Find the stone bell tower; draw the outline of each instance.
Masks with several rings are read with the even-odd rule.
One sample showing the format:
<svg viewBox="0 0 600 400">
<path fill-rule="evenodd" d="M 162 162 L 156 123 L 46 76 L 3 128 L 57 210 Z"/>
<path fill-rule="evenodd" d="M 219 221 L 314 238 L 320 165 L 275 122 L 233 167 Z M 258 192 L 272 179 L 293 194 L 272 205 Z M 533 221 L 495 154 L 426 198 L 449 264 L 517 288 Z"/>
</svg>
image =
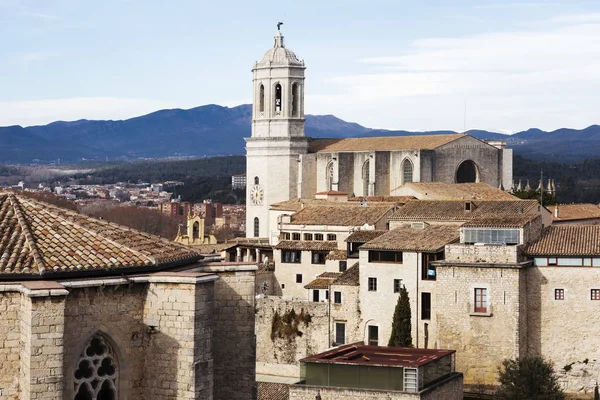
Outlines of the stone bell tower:
<svg viewBox="0 0 600 400">
<path fill-rule="evenodd" d="M 269 221 L 269 206 L 274 203 L 297 198 L 298 170 L 300 163 L 300 156 L 307 153 L 308 141 L 304 133 L 304 76 L 305 66 L 292 51 L 285 47 L 284 38 L 280 30 L 280 22 L 274 41 L 273 47 L 266 52 L 261 61 L 255 63 L 253 69 L 253 97 L 252 134 L 250 138 L 246 138 L 247 162 L 246 237 L 272 238 L 277 232 L 277 221 Z"/>
</svg>

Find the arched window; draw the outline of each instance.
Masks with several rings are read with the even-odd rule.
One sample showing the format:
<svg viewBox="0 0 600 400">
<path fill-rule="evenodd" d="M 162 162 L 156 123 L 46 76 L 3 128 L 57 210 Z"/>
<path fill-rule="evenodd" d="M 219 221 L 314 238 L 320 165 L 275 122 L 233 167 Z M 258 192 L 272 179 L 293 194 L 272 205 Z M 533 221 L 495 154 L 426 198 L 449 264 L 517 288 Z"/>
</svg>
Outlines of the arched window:
<svg viewBox="0 0 600 400">
<path fill-rule="evenodd" d="M 470 160 L 466 160 L 461 163 L 458 168 L 456 174 L 456 183 L 471 183 L 479 181 L 479 177 L 477 167 L 475 163 Z"/>
<path fill-rule="evenodd" d="M 197 221 L 193 223 L 193 238 L 194 240 L 199 238 L 199 222 Z"/>
<path fill-rule="evenodd" d="M 114 400 L 118 399 L 118 391 L 119 367 L 115 352 L 103 336 L 96 334 L 88 342 L 84 350 L 80 356 L 74 375 L 74 389 L 75 395 L 74 400 Z"/>
<path fill-rule="evenodd" d="M 334 170 L 334 166 L 333 162 L 331 162 L 327 165 L 326 172 L 326 182 L 327 190 L 333 190 Z"/>
<path fill-rule="evenodd" d="M 402 173 L 403 179 L 402 184 L 413 182 L 413 166 L 412 162 L 408 159 L 405 159 L 402 164 Z"/>
<path fill-rule="evenodd" d="M 259 229 L 259 219 L 260 218 L 256 217 L 254 219 L 254 237 L 259 237 L 260 234 Z"/>
<path fill-rule="evenodd" d="M 370 171 L 370 161 L 368 160 L 364 163 L 363 168 L 362 174 L 363 180 L 363 196 L 368 196 L 370 195 L 369 191 Z"/>
<path fill-rule="evenodd" d="M 259 91 L 259 111 L 260 113 L 264 113 L 264 108 L 265 94 L 264 85 L 262 84 L 260 84 Z"/>
<path fill-rule="evenodd" d="M 299 92 L 297 83 L 293 83 L 292 86 L 291 94 L 292 98 L 292 117 L 298 117 L 299 115 L 299 99 L 298 92 Z"/>
<path fill-rule="evenodd" d="M 259 184 L 259 179 L 260 178 L 256 177 L 254 179 L 254 184 L 257 185 Z"/>
<path fill-rule="evenodd" d="M 282 88 L 280 84 L 279 83 L 275 85 L 275 95 L 274 100 L 275 100 L 274 104 L 275 108 L 275 113 L 276 115 L 280 115 L 282 110 Z"/>
</svg>

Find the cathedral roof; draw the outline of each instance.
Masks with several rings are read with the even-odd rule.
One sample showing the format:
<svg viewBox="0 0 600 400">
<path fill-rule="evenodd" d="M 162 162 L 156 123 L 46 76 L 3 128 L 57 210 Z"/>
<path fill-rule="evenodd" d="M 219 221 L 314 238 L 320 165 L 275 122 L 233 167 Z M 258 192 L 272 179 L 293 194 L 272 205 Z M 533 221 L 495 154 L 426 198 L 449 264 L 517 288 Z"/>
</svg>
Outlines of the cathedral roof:
<svg viewBox="0 0 600 400">
<path fill-rule="evenodd" d="M 544 229 L 540 238 L 526 247 L 525 253 L 531 256 L 595 256 L 600 255 L 600 225 L 552 225 Z"/>
<path fill-rule="evenodd" d="M 256 64 L 257 67 L 272 66 L 299 66 L 304 67 L 304 62 L 299 60 L 293 51 L 285 47 L 284 42 L 284 37 L 279 30 L 277 34 L 274 38 L 274 46 L 265 53 L 261 61 Z"/>
<path fill-rule="evenodd" d="M 161 269 L 165 267 L 185 264 L 199 260 L 202 256 L 187 247 L 159 237 L 93 218 L 53 205 L 10 193 L 0 194 L 0 277 L 8 279 L 34 277 L 36 278 L 66 274 L 92 274 Z"/>
<path fill-rule="evenodd" d="M 445 135 L 426 135 L 404 136 L 397 136 L 362 138 L 324 139 L 312 139 L 309 145 L 309 152 L 314 153 L 321 152 L 325 153 L 334 152 L 378 151 L 411 150 L 432 150 L 436 148 L 469 135 L 463 134 L 447 134 Z"/>
</svg>

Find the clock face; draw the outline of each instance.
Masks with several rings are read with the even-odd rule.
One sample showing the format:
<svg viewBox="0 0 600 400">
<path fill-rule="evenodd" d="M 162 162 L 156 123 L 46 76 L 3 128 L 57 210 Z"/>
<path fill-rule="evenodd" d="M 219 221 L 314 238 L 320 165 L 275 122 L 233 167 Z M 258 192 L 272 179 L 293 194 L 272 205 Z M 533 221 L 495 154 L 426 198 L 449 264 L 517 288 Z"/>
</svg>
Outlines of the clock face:
<svg viewBox="0 0 600 400">
<path fill-rule="evenodd" d="M 264 199 L 264 192 L 260 185 L 255 185 L 251 188 L 250 193 L 250 201 L 255 205 L 261 205 Z"/>
</svg>

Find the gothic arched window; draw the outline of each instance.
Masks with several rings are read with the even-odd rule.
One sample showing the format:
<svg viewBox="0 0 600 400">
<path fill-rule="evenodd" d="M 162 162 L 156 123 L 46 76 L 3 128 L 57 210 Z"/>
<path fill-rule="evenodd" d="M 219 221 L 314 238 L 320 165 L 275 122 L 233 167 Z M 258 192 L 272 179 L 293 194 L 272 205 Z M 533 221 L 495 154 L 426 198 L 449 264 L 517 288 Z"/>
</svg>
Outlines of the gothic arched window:
<svg viewBox="0 0 600 400">
<path fill-rule="evenodd" d="M 259 237 L 260 234 L 259 229 L 260 225 L 258 216 L 257 218 L 256 216 L 254 219 L 254 237 Z"/>
<path fill-rule="evenodd" d="M 194 240 L 199 238 L 199 222 L 197 221 L 193 223 L 193 238 Z"/>
<path fill-rule="evenodd" d="M 370 161 L 368 160 L 364 163 L 363 168 L 362 174 L 363 180 L 363 196 L 370 196 L 369 191 L 370 171 Z"/>
<path fill-rule="evenodd" d="M 280 115 L 282 110 L 282 88 L 280 84 L 279 83 L 275 85 L 275 99 L 274 97 L 275 103 L 274 102 L 275 109 L 275 113 L 276 115 Z"/>
<path fill-rule="evenodd" d="M 260 113 L 264 113 L 264 112 L 265 92 L 263 84 L 260 84 L 259 91 L 259 111 Z"/>
<path fill-rule="evenodd" d="M 260 178 L 256 177 L 254 179 L 254 184 L 257 185 L 259 184 L 259 179 Z"/>
<path fill-rule="evenodd" d="M 80 356 L 74 375 L 74 391 L 75 395 L 74 400 L 118 400 L 118 389 L 119 369 L 117 357 L 112 347 L 103 336 L 96 334 L 87 343 L 84 350 Z"/>
<path fill-rule="evenodd" d="M 334 170 L 334 166 L 333 162 L 331 162 L 327 165 L 326 172 L 326 182 L 327 190 L 333 190 Z"/>
<path fill-rule="evenodd" d="M 413 166 L 412 162 L 408 159 L 405 159 L 402 164 L 402 175 L 403 179 L 402 184 L 413 182 Z"/>
<path fill-rule="evenodd" d="M 298 86 L 300 86 L 296 83 L 295 82 L 292 86 L 291 94 L 292 98 L 292 117 L 298 117 L 299 115 L 299 100 L 298 91 L 299 93 Z"/>
</svg>

